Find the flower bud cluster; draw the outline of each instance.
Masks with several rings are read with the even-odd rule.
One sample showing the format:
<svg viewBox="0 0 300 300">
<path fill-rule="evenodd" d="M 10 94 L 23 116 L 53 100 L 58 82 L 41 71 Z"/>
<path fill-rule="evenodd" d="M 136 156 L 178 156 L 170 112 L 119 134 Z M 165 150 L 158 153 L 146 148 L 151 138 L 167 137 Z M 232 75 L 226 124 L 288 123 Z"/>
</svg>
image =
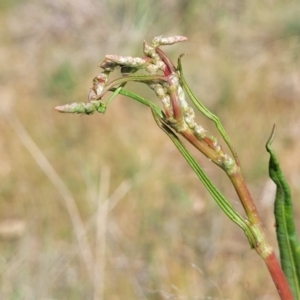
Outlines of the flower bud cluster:
<svg viewBox="0 0 300 300">
<path fill-rule="evenodd" d="M 156 94 L 160 100 L 163 106 L 165 115 L 165 122 L 176 131 L 181 134 L 187 133 L 191 134 L 198 140 L 205 143 L 223 158 L 223 150 L 214 137 L 208 134 L 204 128 L 196 123 L 194 109 L 187 103 L 179 72 L 165 53 L 160 48 L 160 46 L 169 45 L 187 40 L 187 38 L 182 36 L 177 36 L 165 37 L 159 36 L 154 38 L 150 45 L 144 40 L 143 47 L 144 57 L 138 57 L 114 55 L 106 55 L 100 66 L 104 70 L 93 79 L 93 85 L 88 96 L 89 103 L 75 103 L 64 106 L 56 107 L 60 112 L 83 113 L 90 114 L 96 111 L 101 112 L 105 111 L 106 105 L 102 100 L 104 94 L 112 88 L 131 81 L 141 82 L 147 84 Z M 119 80 L 109 81 L 109 75 L 116 67 L 120 67 L 122 76 Z M 146 74 L 137 75 L 131 74 L 141 70 L 146 72 Z"/>
</svg>

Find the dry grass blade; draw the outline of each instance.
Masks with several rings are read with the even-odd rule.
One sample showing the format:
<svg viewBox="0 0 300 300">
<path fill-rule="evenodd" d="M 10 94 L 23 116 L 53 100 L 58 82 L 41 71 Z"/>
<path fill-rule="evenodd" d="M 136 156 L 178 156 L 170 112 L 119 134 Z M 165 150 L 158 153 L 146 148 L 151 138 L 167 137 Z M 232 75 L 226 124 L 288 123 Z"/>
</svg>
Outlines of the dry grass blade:
<svg viewBox="0 0 300 300">
<path fill-rule="evenodd" d="M 43 171 L 59 192 L 63 199 L 67 209 L 69 215 L 81 250 L 82 256 L 91 279 L 93 278 L 93 273 L 94 267 L 93 260 L 93 256 L 89 242 L 86 235 L 83 222 L 81 218 L 74 198 L 72 194 L 61 178 L 57 173 L 51 164 L 41 150 L 35 143 L 18 118 L 11 109 L 10 111 L 2 114 L 7 122 L 12 128 L 20 139 L 23 144 L 27 149 L 33 157 L 36 162 Z"/>
<path fill-rule="evenodd" d="M 105 275 L 105 267 L 106 257 L 105 259 L 106 251 L 106 236 L 107 220 L 109 200 L 108 197 L 110 177 L 110 172 L 108 168 L 104 167 L 101 172 L 100 182 L 99 186 L 98 203 L 98 209 L 96 214 L 97 218 L 96 223 L 96 241 L 95 258 L 94 281 L 94 300 L 102 300 L 104 295 Z"/>
</svg>

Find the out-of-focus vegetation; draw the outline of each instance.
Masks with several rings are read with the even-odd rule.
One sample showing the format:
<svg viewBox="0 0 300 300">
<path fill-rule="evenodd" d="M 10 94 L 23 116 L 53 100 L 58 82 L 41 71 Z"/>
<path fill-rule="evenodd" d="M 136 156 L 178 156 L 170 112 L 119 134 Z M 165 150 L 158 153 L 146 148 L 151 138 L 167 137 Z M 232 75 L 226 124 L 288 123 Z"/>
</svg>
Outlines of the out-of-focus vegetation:
<svg viewBox="0 0 300 300">
<path fill-rule="evenodd" d="M 142 42 L 158 35 L 186 35 L 189 42 L 164 48 L 175 61 L 183 51 L 189 54 L 183 61 L 185 75 L 194 92 L 222 120 L 238 152 L 245 175 L 275 247 L 273 207 L 274 186 L 268 178 L 267 163 L 269 159 L 264 147 L 274 122 L 278 128 L 274 146 L 293 191 L 296 220 L 299 220 L 300 141 L 300 4 L 296 1 L 170 1 L 106 1 L 86 0 L 70 1 L 27 0 L 23 1 L 0 1 L 0 24 L 1 39 L 0 54 L 0 108 L 1 112 L 0 167 L 0 299 L 7 299 L 278 299 L 276 290 L 262 261 L 249 247 L 243 233 L 225 217 L 201 185 L 171 142 L 157 127 L 148 109 L 120 96 L 111 104 L 105 115 L 72 116 L 56 113 L 54 105 L 85 100 L 104 54 L 138 55 L 142 54 Z M 79 213 L 75 219 L 57 182 L 52 183 L 42 170 L 38 149 L 29 154 L 26 130 L 72 193 Z M 225 175 L 199 154 L 199 159 L 213 180 L 238 208 L 237 199 Z M 145 88 L 133 83 L 130 87 L 149 97 L 156 97 Z M 106 215 L 104 202 L 106 186 L 112 198 Z M 84 225 L 86 241 L 78 243 L 80 227 Z M 213 129 L 212 124 L 199 118 L 198 123 Z M 92 256 L 82 253 L 82 245 Z"/>
</svg>

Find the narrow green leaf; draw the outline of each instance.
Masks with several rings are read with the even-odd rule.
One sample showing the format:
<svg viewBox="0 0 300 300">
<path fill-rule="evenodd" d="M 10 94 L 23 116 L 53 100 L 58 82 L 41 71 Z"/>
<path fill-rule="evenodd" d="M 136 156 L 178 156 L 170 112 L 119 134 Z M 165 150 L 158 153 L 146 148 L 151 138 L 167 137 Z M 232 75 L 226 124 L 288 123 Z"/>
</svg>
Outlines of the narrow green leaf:
<svg viewBox="0 0 300 300">
<path fill-rule="evenodd" d="M 128 82 L 126 82 L 122 83 L 118 88 L 115 88 L 113 93 L 109 98 L 106 103 L 106 106 L 108 106 L 113 99 L 120 93 L 123 88 L 127 83 Z"/>
<path fill-rule="evenodd" d="M 184 54 L 182 54 L 178 59 L 178 70 L 180 74 L 180 80 L 185 92 L 186 92 L 189 97 L 200 112 L 202 113 L 208 118 L 214 122 L 219 132 L 228 146 L 238 166 L 240 163 L 236 152 L 234 148 L 231 143 L 231 141 L 221 122 L 217 116 L 215 115 L 207 108 L 204 105 L 194 94 L 188 84 L 183 74 L 181 59 Z"/>
<path fill-rule="evenodd" d="M 280 251 L 281 264 L 290 286 L 293 292 L 295 299 L 300 299 L 300 244 L 296 228 L 293 217 L 293 204 L 292 204 L 290 188 L 283 174 L 276 156 L 271 147 L 271 145 L 275 135 L 275 126 L 274 126 L 270 137 L 266 144 L 266 148 L 270 155 L 269 168 L 269 177 L 273 180 L 277 187 L 274 211 L 276 220 L 276 227 L 277 239 Z"/>
</svg>

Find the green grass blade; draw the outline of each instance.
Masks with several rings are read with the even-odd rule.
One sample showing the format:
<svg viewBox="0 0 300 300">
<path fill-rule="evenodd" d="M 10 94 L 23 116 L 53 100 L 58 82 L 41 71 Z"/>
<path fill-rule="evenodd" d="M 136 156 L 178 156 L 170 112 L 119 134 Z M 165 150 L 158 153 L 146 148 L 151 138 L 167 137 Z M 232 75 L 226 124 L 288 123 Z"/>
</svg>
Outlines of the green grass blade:
<svg viewBox="0 0 300 300">
<path fill-rule="evenodd" d="M 270 155 L 269 168 L 269 177 L 273 180 L 277 187 L 274 211 L 276 220 L 276 227 L 277 239 L 280 251 L 281 264 L 290 286 L 293 292 L 295 299 L 300 299 L 300 244 L 296 228 L 293 217 L 293 204 L 292 204 L 290 188 L 283 174 L 276 156 L 271 147 L 271 145 L 275 135 L 275 125 L 272 132 L 272 133 L 266 145 L 266 148 Z"/>
</svg>

